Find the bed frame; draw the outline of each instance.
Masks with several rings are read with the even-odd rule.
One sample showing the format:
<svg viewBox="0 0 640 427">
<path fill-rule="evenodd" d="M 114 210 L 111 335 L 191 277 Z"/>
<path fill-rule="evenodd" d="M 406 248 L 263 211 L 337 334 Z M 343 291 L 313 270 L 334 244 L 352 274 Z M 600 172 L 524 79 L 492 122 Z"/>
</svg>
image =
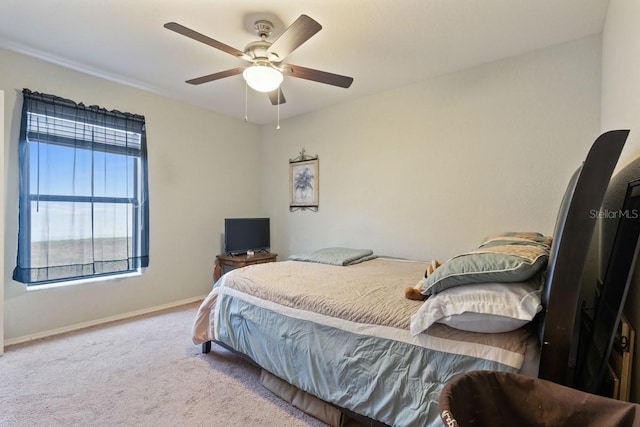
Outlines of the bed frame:
<svg viewBox="0 0 640 427">
<path fill-rule="evenodd" d="M 584 269 L 596 221 L 593 211 L 600 208 L 612 174 L 628 136 L 629 130 L 617 130 L 604 133 L 595 140 L 584 162 L 572 176 L 564 196 L 557 216 L 545 285 L 542 297 L 543 310 L 538 317 L 538 333 L 541 344 L 539 377 L 564 385 L 571 386 L 570 371 L 570 353 L 577 339 L 575 328 L 580 302 L 580 291 Z M 369 425 L 385 425 L 365 417 L 355 417 Z M 211 349 L 211 341 L 202 344 L 202 353 L 208 353 Z M 216 343 L 238 354 L 255 364 L 250 358 L 216 341 Z"/>
</svg>

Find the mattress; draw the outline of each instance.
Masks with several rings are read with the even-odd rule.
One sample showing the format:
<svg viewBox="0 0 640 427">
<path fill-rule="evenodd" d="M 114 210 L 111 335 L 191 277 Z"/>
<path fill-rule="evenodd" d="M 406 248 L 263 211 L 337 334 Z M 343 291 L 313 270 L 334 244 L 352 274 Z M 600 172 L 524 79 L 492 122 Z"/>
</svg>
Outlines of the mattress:
<svg viewBox="0 0 640 427">
<path fill-rule="evenodd" d="M 404 287 L 413 285 L 424 276 L 428 263 L 384 258 L 377 258 L 351 266 L 340 266 L 294 261 L 256 265 L 230 271 L 221 278 L 199 308 L 193 328 L 193 340 L 196 344 L 216 340 L 248 356 L 264 369 L 302 390 L 330 403 L 389 425 L 400 426 L 441 425 L 437 401 L 444 384 L 456 376 L 473 370 L 520 371 L 524 364 L 527 347 L 536 348 L 531 343 L 532 334 L 529 328 L 498 334 L 469 333 L 438 324 L 413 337 L 409 331 L 410 319 L 423 302 L 404 299 Z"/>
</svg>

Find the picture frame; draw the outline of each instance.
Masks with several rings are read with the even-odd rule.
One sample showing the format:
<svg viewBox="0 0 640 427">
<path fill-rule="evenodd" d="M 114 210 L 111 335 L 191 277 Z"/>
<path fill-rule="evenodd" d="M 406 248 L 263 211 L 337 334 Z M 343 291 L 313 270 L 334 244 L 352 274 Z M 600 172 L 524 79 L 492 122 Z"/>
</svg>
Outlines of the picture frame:
<svg viewBox="0 0 640 427">
<path fill-rule="evenodd" d="M 289 166 L 289 178 L 290 210 L 305 209 L 317 210 L 319 206 L 319 161 L 316 157 L 315 159 L 294 161 L 290 161 Z"/>
</svg>

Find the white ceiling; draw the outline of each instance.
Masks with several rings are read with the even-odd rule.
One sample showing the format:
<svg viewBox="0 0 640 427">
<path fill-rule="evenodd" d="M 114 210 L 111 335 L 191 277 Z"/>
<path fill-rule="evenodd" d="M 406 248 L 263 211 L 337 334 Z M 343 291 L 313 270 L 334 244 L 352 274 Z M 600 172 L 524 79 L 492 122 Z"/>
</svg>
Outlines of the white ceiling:
<svg viewBox="0 0 640 427">
<path fill-rule="evenodd" d="M 241 119 L 245 117 L 245 85 L 241 74 L 198 86 L 186 84 L 185 80 L 244 65 L 240 59 L 163 28 L 164 23 L 174 21 L 240 50 L 257 38 L 252 23 L 259 18 L 269 18 L 276 26 L 272 39 L 302 14 L 307 14 L 323 26 L 322 30 L 288 56 L 285 62 L 354 77 L 354 84 L 346 89 L 286 76 L 282 86 L 287 102 L 280 107 L 280 119 L 303 114 L 335 104 L 413 83 L 443 74 L 602 32 L 609 0 L 220 0 L 0 0 L 0 46 L 72 68 L 164 95 Z M 275 122 L 277 112 L 266 96 L 248 90 L 248 121 L 260 124 Z"/>
</svg>

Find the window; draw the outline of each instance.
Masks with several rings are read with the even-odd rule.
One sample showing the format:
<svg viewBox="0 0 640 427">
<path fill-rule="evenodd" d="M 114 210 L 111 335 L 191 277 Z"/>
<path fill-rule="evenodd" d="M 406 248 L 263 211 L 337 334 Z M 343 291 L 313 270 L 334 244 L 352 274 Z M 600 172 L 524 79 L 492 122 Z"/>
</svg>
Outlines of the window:
<svg viewBox="0 0 640 427">
<path fill-rule="evenodd" d="M 149 265 L 148 249 L 149 245 L 146 136 L 144 116 L 107 110 L 94 106 L 88 107 L 65 99 L 24 89 L 22 117 L 19 147 L 20 175 L 19 230 L 17 265 L 12 276 L 15 280 L 34 286 L 56 282 L 135 272 Z"/>
</svg>

